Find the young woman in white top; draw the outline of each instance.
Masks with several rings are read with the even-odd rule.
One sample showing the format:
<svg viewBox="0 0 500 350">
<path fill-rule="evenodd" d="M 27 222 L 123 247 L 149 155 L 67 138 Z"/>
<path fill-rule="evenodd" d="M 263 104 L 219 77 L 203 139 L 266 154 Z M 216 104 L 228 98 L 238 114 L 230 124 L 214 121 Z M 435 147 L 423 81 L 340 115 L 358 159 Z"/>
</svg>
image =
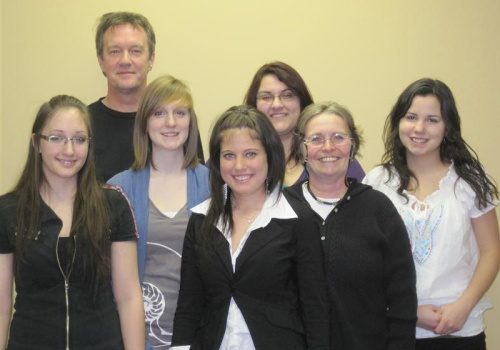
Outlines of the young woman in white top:
<svg viewBox="0 0 500 350">
<path fill-rule="evenodd" d="M 485 294 L 491 285 L 500 267 L 500 243 L 497 217 L 494 209 L 498 202 L 498 191 L 494 183 L 485 172 L 475 153 L 461 136 L 460 119 L 452 93 L 448 87 L 439 80 L 421 79 L 409 85 L 403 92 L 386 120 L 384 136 L 386 150 L 381 165 L 370 172 L 364 181 L 389 196 L 398 209 L 408 230 L 417 274 L 418 314 L 417 331 L 417 349 L 485 349 L 485 342 L 483 313 L 492 306 Z"/>
</svg>

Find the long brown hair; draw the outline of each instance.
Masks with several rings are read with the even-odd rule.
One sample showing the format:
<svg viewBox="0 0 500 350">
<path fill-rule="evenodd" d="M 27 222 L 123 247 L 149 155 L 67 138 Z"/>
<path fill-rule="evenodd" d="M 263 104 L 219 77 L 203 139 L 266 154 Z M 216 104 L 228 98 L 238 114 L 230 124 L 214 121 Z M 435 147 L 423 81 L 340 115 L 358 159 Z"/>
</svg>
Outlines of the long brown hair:
<svg viewBox="0 0 500 350">
<path fill-rule="evenodd" d="M 78 173 L 77 182 L 77 189 L 74 202 L 72 224 L 70 236 L 75 236 L 78 232 L 77 241 L 82 244 L 84 251 L 84 267 L 86 284 L 90 291 L 96 292 L 103 278 L 110 276 L 110 246 L 108 229 L 109 225 L 108 210 L 102 189 L 96 177 L 93 142 L 90 142 L 88 155 L 85 163 Z M 33 137 L 30 141 L 27 161 L 21 176 L 13 191 L 17 198 L 17 230 L 15 254 L 15 261 L 16 271 L 18 271 L 19 264 L 25 257 L 28 250 L 40 227 L 40 216 L 42 205 L 40 189 L 46 180 L 43 171 L 43 163 L 39 149 L 41 139 L 40 134 L 47 123 L 56 112 L 62 109 L 76 109 L 80 114 L 88 131 L 88 136 L 92 138 L 92 127 L 86 106 L 79 100 L 74 97 L 65 95 L 60 95 L 54 97 L 40 107 L 32 128 Z M 75 247 L 73 245 L 70 250 L 74 251 Z"/>
<path fill-rule="evenodd" d="M 434 96 L 439 100 L 441 113 L 445 126 L 445 139 L 440 146 L 440 157 L 442 162 L 453 162 L 457 175 L 469 184 L 477 196 L 477 204 L 479 208 L 485 208 L 488 204 L 492 204 L 494 199 L 498 197 L 498 190 L 493 180 L 485 172 L 476 153 L 468 143 L 462 138 L 460 117 L 457 109 L 455 100 L 451 90 L 443 81 L 427 78 L 423 78 L 412 83 L 402 92 L 387 118 L 385 122 L 383 137 L 385 145 L 385 152 L 382 158 L 382 164 L 388 171 L 391 179 L 394 169 L 399 177 L 399 186 L 396 190 L 398 194 L 407 198 L 403 190 L 408 189 L 412 177 L 419 182 L 408 166 L 406 156 L 406 150 L 399 136 L 399 122 L 406 114 L 416 96 Z"/>
</svg>

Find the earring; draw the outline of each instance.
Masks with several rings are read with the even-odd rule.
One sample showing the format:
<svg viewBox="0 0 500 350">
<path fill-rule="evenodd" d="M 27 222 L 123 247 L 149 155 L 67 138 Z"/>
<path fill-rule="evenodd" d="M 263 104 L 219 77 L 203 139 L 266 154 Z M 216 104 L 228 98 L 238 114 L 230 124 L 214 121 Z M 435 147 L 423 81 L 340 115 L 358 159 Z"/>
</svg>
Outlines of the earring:
<svg viewBox="0 0 500 350">
<path fill-rule="evenodd" d="M 226 183 L 222 186 L 223 198 L 224 204 L 226 203 L 228 195 L 228 187 Z"/>
<path fill-rule="evenodd" d="M 265 186 L 266 194 L 268 195 L 270 193 L 269 188 L 269 182 L 267 177 L 265 180 Z"/>
<path fill-rule="evenodd" d="M 446 144 L 447 142 L 446 137 L 444 137 L 442 142 L 444 143 L 442 144 Z"/>
</svg>

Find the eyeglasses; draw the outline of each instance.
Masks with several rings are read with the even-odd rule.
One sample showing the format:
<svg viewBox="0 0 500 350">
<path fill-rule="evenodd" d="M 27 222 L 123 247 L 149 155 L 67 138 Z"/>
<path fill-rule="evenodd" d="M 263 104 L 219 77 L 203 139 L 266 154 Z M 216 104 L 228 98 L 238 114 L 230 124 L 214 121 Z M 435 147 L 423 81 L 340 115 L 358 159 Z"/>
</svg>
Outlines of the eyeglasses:
<svg viewBox="0 0 500 350">
<path fill-rule="evenodd" d="M 342 133 L 335 133 L 329 138 L 325 138 L 321 136 L 317 135 L 312 135 L 309 139 L 305 139 L 304 142 L 307 145 L 312 145 L 317 147 L 322 146 L 326 143 L 327 139 L 328 140 L 334 145 L 339 146 L 345 145 L 351 142 L 352 138 Z"/>
<path fill-rule="evenodd" d="M 63 146 L 64 144 L 65 146 L 68 141 L 72 141 L 73 146 L 79 147 L 77 146 L 84 146 L 88 144 L 90 142 L 91 138 L 85 137 L 76 137 L 68 138 L 60 136 L 52 135 L 48 136 L 40 134 L 39 136 L 43 139 L 49 142 L 50 144 Z"/>
<path fill-rule="evenodd" d="M 267 105 L 271 104 L 274 102 L 275 98 L 277 98 L 283 103 L 285 103 L 294 100 L 296 96 L 293 92 L 289 91 L 288 91 L 279 95 L 265 94 L 264 94 L 257 96 L 257 100 L 261 103 Z"/>
</svg>

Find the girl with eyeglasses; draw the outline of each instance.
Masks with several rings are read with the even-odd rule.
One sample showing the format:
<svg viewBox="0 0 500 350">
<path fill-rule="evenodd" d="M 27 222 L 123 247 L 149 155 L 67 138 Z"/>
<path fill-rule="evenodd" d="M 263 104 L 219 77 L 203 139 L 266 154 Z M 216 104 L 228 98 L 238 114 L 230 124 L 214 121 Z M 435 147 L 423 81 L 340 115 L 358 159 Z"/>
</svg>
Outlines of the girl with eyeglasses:
<svg viewBox="0 0 500 350">
<path fill-rule="evenodd" d="M 473 150 L 462 138 L 459 116 L 453 95 L 448 86 L 439 80 L 422 79 L 412 83 L 403 91 L 386 120 L 384 132 L 385 150 L 381 165 L 370 172 L 364 181 L 387 195 L 395 204 L 407 228 L 417 274 L 418 320 L 416 331 L 417 349 L 460 349 L 480 350 L 486 348 L 484 331 L 485 327 L 483 313 L 492 306 L 485 294 L 500 269 L 500 239 L 495 207 L 498 203 L 498 191 L 493 181 L 486 173 Z"/>
<path fill-rule="evenodd" d="M 0 347 L 4 347 L 9 337 L 7 349 L 69 349 L 80 348 L 109 350 L 114 349 L 144 349 L 144 313 L 137 270 L 136 247 L 137 234 L 133 215 L 127 199 L 120 190 L 109 187 L 103 188 L 96 180 L 90 119 L 85 105 L 74 97 L 62 95 L 55 97 L 40 107 L 33 126 L 27 161 L 20 179 L 12 191 L 0 197 Z M 13 278 L 16 286 L 15 310 L 11 323 L 12 292 Z"/>
</svg>

